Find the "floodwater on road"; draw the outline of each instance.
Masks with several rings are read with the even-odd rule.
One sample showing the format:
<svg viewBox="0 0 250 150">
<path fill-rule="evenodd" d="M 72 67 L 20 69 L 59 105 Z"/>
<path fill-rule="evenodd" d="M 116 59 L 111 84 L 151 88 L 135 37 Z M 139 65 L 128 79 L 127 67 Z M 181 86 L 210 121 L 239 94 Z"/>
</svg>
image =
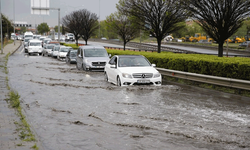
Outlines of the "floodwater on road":
<svg viewBox="0 0 250 150">
<path fill-rule="evenodd" d="M 174 85 L 165 84 L 160 87 L 146 86 L 118 87 L 104 81 L 104 76 L 103 72 L 92 72 L 78 71 L 74 64 L 69 65 L 64 62 L 49 57 L 35 56 L 29 56 L 17 51 L 15 55 L 10 56 L 8 64 L 9 70 L 9 82 L 11 87 L 18 92 L 21 97 L 21 101 L 29 122 L 37 134 L 44 150 L 81 150 L 85 149 L 98 150 L 157 150 L 170 149 L 181 150 L 220 149 L 218 150 L 243 149 L 250 149 L 250 99 L 242 97 L 204 89 Z"/>
</svg>

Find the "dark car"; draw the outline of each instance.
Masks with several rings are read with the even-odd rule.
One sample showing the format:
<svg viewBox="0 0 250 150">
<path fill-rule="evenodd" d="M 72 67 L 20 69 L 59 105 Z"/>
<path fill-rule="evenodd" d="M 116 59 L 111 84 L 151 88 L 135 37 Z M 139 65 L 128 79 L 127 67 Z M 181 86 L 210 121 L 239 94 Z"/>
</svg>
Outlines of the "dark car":
<svg viewBox="0 0 250 150">
<path fill-rule="evenodd" d="M 67 54 L 65 59 L 66 61 L 66 63 L 71 63 L 69 64 L 76 63 L 76 60 L 77 50 L 72 49 L 70 50 L 69 50 Z"/>
</svg>

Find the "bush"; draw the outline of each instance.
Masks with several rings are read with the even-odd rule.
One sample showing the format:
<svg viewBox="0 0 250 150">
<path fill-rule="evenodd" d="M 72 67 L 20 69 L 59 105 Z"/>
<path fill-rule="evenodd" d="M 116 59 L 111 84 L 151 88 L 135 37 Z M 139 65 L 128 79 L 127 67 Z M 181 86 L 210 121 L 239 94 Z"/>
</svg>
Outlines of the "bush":
<svg viewBox="0 0 250 150">
<path fill-rule="evenodd" d="M 231 78 L 247 80 L 250 80 L 250 59 L 248 58 L 236 57 L 218 57 L 213 55 L 197 54 L 179 54 L 168 52 L 157 53 L 153 52 L 154 53 L 146 52 L 130 51 L 126 50 L 126 51 L 107 49 L 108 53 L 112 55 L 143 55 L 148 58 L 150 62 L 155 64 L 158 66 L 157 67 L 188 72 L 208 75 L 224 77 Z"/>
</svg>

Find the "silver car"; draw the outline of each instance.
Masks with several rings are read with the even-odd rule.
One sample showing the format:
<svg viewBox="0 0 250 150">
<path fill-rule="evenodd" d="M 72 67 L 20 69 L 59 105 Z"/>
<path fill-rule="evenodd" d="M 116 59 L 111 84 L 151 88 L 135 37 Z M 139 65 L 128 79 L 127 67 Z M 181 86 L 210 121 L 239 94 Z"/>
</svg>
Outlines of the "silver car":
<svg viewBox="0 0 250 150">
<path fill-rule="evenodd" d="M 94 71 L 104 71 L 104 68 L 106 64 L 110 59 L 110 57 L 107 52 L 105 48 L 101 46 L 80 46 L 77 52 L 76 65 L 77 69 L 79 70 L 81 69 L 89 71 L 89 70 Z"/>
<path fill-rule="evenodd" d="M 58 54 L 58 52 L 60 49 L 60 45 L 55 45 L 52 50 L 51 58 L 52 57 L 57 58 Z"/>
</svg>

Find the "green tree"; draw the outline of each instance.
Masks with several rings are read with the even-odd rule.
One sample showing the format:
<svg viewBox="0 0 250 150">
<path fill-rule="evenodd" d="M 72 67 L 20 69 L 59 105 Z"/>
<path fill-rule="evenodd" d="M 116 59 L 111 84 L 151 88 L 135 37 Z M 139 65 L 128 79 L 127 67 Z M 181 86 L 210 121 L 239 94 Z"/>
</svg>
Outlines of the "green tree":
<svg viewBox="0 0 250 150">
<path fill-rule="evenodd" d="M 117 12 L 116 12 L 107 17 L 106 20 L 107 27 L 110 29 L 112 29 L 112 32 L 117 34 L 122 40 L 123 41 L 124 49 L 125 51 L 125 47 L 127 43 L 128 42 L 132 40 L 138 36 L 139 36 L 139 31 L 141 30 L 138 30 L 138 26 L 136 26 L 130 18 Z"/>
<path fill-rule="evenodd" d="M 42 23 L 38 25 L 37 29 L 40 34 L 42 34 L 46 33 L 50 31 L 49 26 L 48 27 L 47 23 Z"/>
<path fill-rule="evenodd" d="M 55 26 L 54 28 L 55 32 L 58 32 L 58 26 Z M 60 33 L 62 33 L 62 26 L 60 26 Z"/>
<path fill-rule="evenodd" d="M 162 52 L 161 51 L 161 43 L 162 39 L 166 37 L 167 35 L 180 29 L 184 27 L 179 23 L 184 21 L 187 17 L 187 13 L 182 6 L 182 0 L 120 0 L 118 6 L 117 4 L 117 9 L 121 12 L 128 16 L 133 17 L 136 22 L 140 27 L 141 29 L 145 31 L 149 31 L 151 35 L 157 39 L 158 47 L 158 53 Z"/>
<path fill-rule="evenodd" d="M 218 42 L 218 57 L 223 57 L 223 47 L 224 41 L 237 32 L 238 29 L 242 26 L 244 21 L 250 14 L 250 1 L 248 0 L 185 0 L 186 4 L 186 9 L 192 12 L 192 18 L 194 18 L 197 22 L 211 38 Z"/>
<path fill-rule="evenodd" d="M 9 39 L 11 35 L 11 33 L 13 33 L 14 28 L 12 27 L 11 23 L 6 16 L 2 14 L 2 29 L 3 37 L 4 39 L 7 35 Z"/>
</svg>

